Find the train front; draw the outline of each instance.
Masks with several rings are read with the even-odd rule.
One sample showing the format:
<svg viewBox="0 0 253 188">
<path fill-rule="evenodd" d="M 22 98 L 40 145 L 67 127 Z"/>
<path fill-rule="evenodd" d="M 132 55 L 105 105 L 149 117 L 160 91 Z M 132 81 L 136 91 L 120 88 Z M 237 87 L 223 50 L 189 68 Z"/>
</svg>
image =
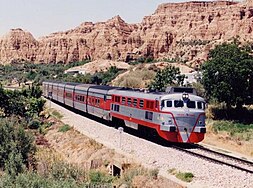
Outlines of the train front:
<svg viewBox="0 0 253 188">
<path fill-rule="evenodd" d="M 161 109 L 160 120 L 160 131 L 158 131 L 160 135 L 167 140 L 172 142 L 191 143 L 197 143 L 203 140 L 206 132 L 205 121 L 205 103 L 204 99 L 198 96 L 192 94 L 184 93 L 176 93 L 174 94 L 170 94 L 162 96 L 161 101 L 161 106 L 160 104 Z"/>
</svg>

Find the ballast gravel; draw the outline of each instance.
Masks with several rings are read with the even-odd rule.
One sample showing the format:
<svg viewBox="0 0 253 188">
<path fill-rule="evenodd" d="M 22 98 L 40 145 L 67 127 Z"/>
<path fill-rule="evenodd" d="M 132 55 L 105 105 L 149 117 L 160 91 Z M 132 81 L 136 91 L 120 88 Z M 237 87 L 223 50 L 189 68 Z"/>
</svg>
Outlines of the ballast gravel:
<svg viewBox="0 0 253 188">
<path fill-rule="evenodd" d="M 153 168 L 158 168 L 161 175 L 174 178 L 168 173 L 168 169 L 175 169 L 181 172 L 192 172 L 194 176 L 192 183 L 183 184 L 189 187 L 202 187 L 215 188 L 219 187 L 226 188 L 253 188 L 253 174 L 248 173 L 223 165 L 216 164 L 180 151 L 176 150 L 172 148 L 159 145 L 141 138 L 139 138 L 124 132 L 120 133 L 120 131 L 114 128 L 102 124 L 82 116 L 62 107 L 52 102 L 48 102 L 47 104 L 58 111 L 63 115 L 62 121 L 67 124 L 74 127 L 79 132 L 103 144 L 107 147 L 113 149 L 117 152 L 119 152 L 141 164 L 146 167 Z"/>
</svg>

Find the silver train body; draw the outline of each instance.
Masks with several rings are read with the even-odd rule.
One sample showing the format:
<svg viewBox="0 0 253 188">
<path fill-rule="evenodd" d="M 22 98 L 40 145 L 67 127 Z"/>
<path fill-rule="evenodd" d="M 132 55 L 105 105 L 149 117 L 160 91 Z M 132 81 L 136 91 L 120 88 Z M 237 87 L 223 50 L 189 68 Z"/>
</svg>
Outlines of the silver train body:
<svg viewBox="0 0 253 188">
<path fill-rule="evenodd" d="M 146 128 L 151 129 L 156 131 L 160 137 L 170 142 L 191 143 L 196 143 L 202 141 L 206 132 L 205 123 L 205 103 L 204 99 L 196 95 L 195 89 L 189 88 L 181 88 L 173 87 L 168 89 L 167 92 L 142 92 L 138 90 L 129 89 L 117 87 L 92 85 L 73 83 L 51 82 L 43 82 L 43 95 L 54 100 L 71 107 L 95 116 L 105 119 L 109 121 L 122 122 L 127 126 L 137 130 L 142 131 Z"/>
</svg>

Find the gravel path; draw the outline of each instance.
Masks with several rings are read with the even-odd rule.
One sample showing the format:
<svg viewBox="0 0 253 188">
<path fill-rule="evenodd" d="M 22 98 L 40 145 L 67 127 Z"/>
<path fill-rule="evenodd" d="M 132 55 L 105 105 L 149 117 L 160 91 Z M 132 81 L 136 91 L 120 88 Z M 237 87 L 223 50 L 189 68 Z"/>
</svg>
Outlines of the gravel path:
<svg viewBox="0 0 253 188">
<path fill-rule="evenodd" d="M 118 130 L 107 126 L 74 113 L 52 102 L 51 102 L 50 106 L 60 112 L 65 117 L 61 118 L 63 122 L 72 126 L 77 130 L 87 136 L 92 138 L 110 148 L 131 158 L 147 167 L 156 168 L 160 169 L 160 174 L 166 176 L 171 176 L 167 174 L 167 170 L 174 168 L 179 171 L 184 172 L 190 172 L 194 174 L 194 178 L 192 182 L 187 184 L 187 187 L 216 187 L 228 188 L 253 187 L 253 175 L 233 168 L 212 163 L 207 161 L 176 150 L 172 148 L 165 147 L 140 138 L 124 133 L 120 134 Z M 120 141 L 120 136 L 121 138 L 121 144 Z"/>
</svg>

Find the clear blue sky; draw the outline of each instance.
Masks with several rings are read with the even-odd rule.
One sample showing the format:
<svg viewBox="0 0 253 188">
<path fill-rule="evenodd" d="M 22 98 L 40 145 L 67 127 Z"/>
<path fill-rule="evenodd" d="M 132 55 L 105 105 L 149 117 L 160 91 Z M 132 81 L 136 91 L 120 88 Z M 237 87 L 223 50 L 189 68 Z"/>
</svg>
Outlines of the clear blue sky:
<svg viewBox="0 0 253 188">
<path fill-rule="evenodd" d="M 42 36 L 59 31 L 65 31 L 76 27 L 83 22 L 88 21 L 96 22 L 101 21 L 105 21 L 119 14 L 127 23 L 137 23 L 141 22 L 142 18 L 147 15 L 151 15 L 155 11 L 159 4 L 164 3 L 186 1 L 184 0 L 1 0 L 0 11 L 0 37 L 13 28 L 22 28 L 23 30 L 31 32 L 36 38 Z"/>
</svg>

